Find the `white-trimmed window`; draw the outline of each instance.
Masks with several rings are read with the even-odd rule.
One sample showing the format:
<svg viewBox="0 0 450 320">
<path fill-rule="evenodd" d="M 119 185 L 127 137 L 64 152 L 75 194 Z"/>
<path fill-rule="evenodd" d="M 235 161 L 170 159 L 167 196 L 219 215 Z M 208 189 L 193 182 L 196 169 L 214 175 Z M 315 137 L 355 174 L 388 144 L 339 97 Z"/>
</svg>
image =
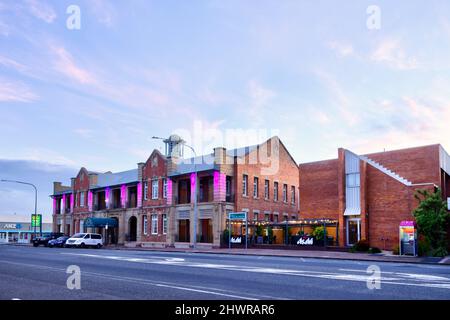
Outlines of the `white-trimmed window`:
<svg viewBox="0 0 450 320">
<path fill-rule="evenodd" d="M 151 233 L 154 235 L 158 234 L 158 218 L 157 214 L 152 214 L 151 219 Z"/>
<path fill-rule="evenodd" d="M 163 181 L 163 198 L 167 198 L 167 190 L 168 182 L 166 178 L 164 178 Z"/>
<path fill-rule="evenodd" d="M 163 234 L 167 234 L 168 227 L 168 223 L 167 214 L 163 214 L 162 216 L 163 226 Z"/>
<path fill-rule="evenodd" d="M 158 183 L 158 179 L 153 179 L 152 182 L 152 199 L 158 199 L 159 193 Z"/>
<path fill-rule="evenodd" d="M 295 186 L 291 186 L 291 204 L 295 204 L 295 195 L 296 189 L 295 191 Z"/>
<path fill-rule="evenodd" d="M 278 201 L 278 182 L 274 182 L 274 194 L 273 198 L 274 196 L 274 201 Z"/>
<path fill-rule="evenodd" d="M 248 196 L 248 175 L 244 174 L 243 177 L 243 189 L 242 193 L 244 196 Z"/>
<path fill-rule="evenodd" d="M 287 196 L 287 184 L 283 184 L 283 202 L 287 202 L 288 201 Z"/>
<path fill-rule="evenodd" d="M 259 182 L 259 178 L 258 177 L 254 177 L 253 192 L 253 196 L 254 198 L 258 198 L 259 193 L 258 186 Z"/>
<path fill-rule="evenodd" d="M 85 203 L 85 193 L 84 191 L 80 193 L 80 207 L 84 207 Z"/>
<path fill-rule="evenodd" d="M 144 183 L 144 200 L 148 200 L 148 183 L 146 180 Z"/>
<path fill-rule="evenodd" d="M 267 201 L 269 198 L 269 189 L 270 185 L 269 184 L 269 180 L 265 180 L 264 189 L 264 197 Z"/>
<path fill-rule="evenodd" d="M 143 218 L 143 234 L 146 235 L 148 234 L 148 219 L 146 215 L 144 215 Z"/>
</svg>

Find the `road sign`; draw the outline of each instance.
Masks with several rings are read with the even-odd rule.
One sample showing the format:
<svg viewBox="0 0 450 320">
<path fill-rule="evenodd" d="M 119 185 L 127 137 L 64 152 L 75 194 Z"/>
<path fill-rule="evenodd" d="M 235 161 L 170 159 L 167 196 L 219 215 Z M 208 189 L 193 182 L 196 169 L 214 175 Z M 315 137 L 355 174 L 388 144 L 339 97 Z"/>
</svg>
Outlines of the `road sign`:
<svg viewBox="0 0 450 320">
<path fill-rule="evenodd" d="M 229 219 L 232 220 L 246 220 L 246 212 L 230 212 L 229 215 Z"/>
<path fill-rule="evenodd" d="M 37 227 L 37 228 L 41 227 L 42 221 L 42 215 L 40 214 L 32 214 L 31 219 L 31 226 L 33 227 Z"/>
</svg>

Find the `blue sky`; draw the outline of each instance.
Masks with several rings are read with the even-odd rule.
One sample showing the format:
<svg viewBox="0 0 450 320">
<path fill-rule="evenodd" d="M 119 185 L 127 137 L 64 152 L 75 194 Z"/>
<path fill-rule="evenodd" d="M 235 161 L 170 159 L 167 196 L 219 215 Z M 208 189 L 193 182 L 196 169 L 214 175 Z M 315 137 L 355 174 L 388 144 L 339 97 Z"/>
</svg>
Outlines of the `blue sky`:
<svg viewBox="0 0 450 320">
<path fill-rule="evenodd" d="M 173 132 L 184 132 L 199 151 L 209 152 L 217 144 L 233 147 L 228 141 L 217 142 L 217 136 L 231 130 L 259 130 L 268 134 L 277 133 L 298 163 L 336 157 L 338 147 L 348 148 L 359 154 L 439 142 L 450 151 L 450 90 L 450 3 L 446 1 L 274 1 L 239 0 L 215 1 L 114 1 L 100 0 L 78 1 L 0 0 L 0 176 L 10 178 L 34 179 L 42 187 L 39 210 L 49 217 L 51 202 L 48 197 L 54 180 L 68 182 L 81 166 L 100 171 L 118 171 L 133 168 L 137 162 L 145 161 L 153 149 L 162 147 L 160 141 L 151 139 L 152 135 L 167 136 Z M 32 193 L 25 187 L 0 183 L 0 221 L 14 213 L 28 215 L 28 208 L 33 208 Z M 68 30 L 66 8 L 74 3 L 81 9 L 81 30 Z M 367 29 L 368 5 L 377 5 L 381 11 L 380 30 Z M 193 133 L 200 125 L 203 133 L 200 139 Z M 250 139 L 240 139 L 237 144 L 256 143 Z"/>
</svg>

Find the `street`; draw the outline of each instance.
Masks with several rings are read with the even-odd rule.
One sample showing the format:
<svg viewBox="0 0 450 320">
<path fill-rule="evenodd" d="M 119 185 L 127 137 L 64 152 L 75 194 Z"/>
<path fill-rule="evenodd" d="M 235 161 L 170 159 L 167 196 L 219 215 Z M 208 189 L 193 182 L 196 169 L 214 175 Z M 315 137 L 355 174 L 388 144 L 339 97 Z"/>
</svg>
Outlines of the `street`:
<svg viewBox="0 0 450 320">
<path fill-rule="evenodd" d="M 27 300 L 32 299 L 168 299 L 173 300 L 230 299 L 248 300 L 293 299 L 297 300 L 318 299 L 450 299 L 450 267 L 445 265 L 434 265 L 322 259 L 232 255 L 101 249 L 71 249 L 0 245 L 0 299 L 6 300 L 17 299 Z M 367 283 L 367 268 L 374 264 L 381 269 L 381 289 L 369 289 Z M 66 273 L 67 268 L 73 264 L 81 269 L 81 289 L 68 289 L 66 282 L 70 274 Z"/>
</svg>

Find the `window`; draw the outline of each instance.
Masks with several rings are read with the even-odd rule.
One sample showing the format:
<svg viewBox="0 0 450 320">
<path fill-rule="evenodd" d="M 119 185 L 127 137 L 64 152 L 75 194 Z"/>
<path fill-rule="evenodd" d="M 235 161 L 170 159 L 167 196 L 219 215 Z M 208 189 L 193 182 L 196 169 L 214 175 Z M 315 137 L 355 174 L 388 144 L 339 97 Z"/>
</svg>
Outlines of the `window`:
<svg viewBox="0 0 450 320">
<path fill-rule="evenodd" d="M 254 212 L 254 221 L 258 221 L 258 212 Z"/>
<path fill-rule="evenodd" d="M 258 177 L 254 177 L 253 193 L 253 197 L 256 198 L 258 198 L 258 187 L 259 179 Z"/>
<path fill-rule="evenodd" d="M 84 207 L 85 203 L 85 192 L 81 192 L 80 195 L 80 207 Z"/>
<path fill-rule="evenodd" d="M 162 216 L 163 222 L 163 234 L 167 234 L 168 224 L 167 214 L 163 214 Z"/>
<path fill-rule="evenodd" d="M 163 181 L 163 198 L 167 198 L 167 187 L 168 183 L 166 178 L 164 178 Z"/>
<path fill-rule="evenodd" d="M 156 179 L 152 180 L 152 199 L 158 199 L 159 194 L 158 185 L 158 181 L 159 180 Z"/>
<path fill-rule="evenodd" d="M 144 215 L 143 218 L 143 231 L 144 235 L 147 235 L 148 225 L 148 220 L 147 216 Z"/>
<path fill-rule="evenodd" d="M 148 182 L 146 182 L 148 181 L 144 182 L 144 200 L 148 200 Z"/>
<path fill-rule="evenodd" d="M 153 235 L 158 234 L 158 218 L 156 214 L 153 214 L 151 217 L 151 231 Z"/>
<path fill-rule="evenodd" d="M 346 187 L 352 188 L 355 187 L 359 187 L 360 185 L 360 174 L 358 173 L 351 173 L 346 175 Z"/>
<path fill-rule="evenodd" d="M 230 177 L 227 176 L 226 179 L 226 196 L 231 196 L 231 181 Z"/>
<path fill-rule="evenodd" d="M 270 214 L 266 213 L 264 219 L 267 223 L 270 219 Z"/>
<path fill-rule="evenodd" d="M 278 201 L 278 182 L 274 182 L 274 201 Z"/>
<path fill-rule="evenodd" d="M 295 204 L 295 186 L 291 186 L 291 203 L 294 204 Z"/>
<path fill-rule="evenodd" d="M 273 222 L 278 223 L 278 215 L 274 215 L 273 218 Z"/>
<path fill-rule="evenodd" d="M 265 180 L 264 191 L 264 197 L 266 200 L 269 199 L 269 180 Z"/>
<path fill-rule="evenodd" d="M 243 178 L 243 193 L 241 193 L 245 196 L 248 196 L 248 175 L 245 175 L 244 173 Z"/>
<path fill-rule="evenodd" d="M 285 184 L 283 184 L 283 201 L 286 202 L 288 201 L 287 196 L 287 185 Z"/>
</svg>

